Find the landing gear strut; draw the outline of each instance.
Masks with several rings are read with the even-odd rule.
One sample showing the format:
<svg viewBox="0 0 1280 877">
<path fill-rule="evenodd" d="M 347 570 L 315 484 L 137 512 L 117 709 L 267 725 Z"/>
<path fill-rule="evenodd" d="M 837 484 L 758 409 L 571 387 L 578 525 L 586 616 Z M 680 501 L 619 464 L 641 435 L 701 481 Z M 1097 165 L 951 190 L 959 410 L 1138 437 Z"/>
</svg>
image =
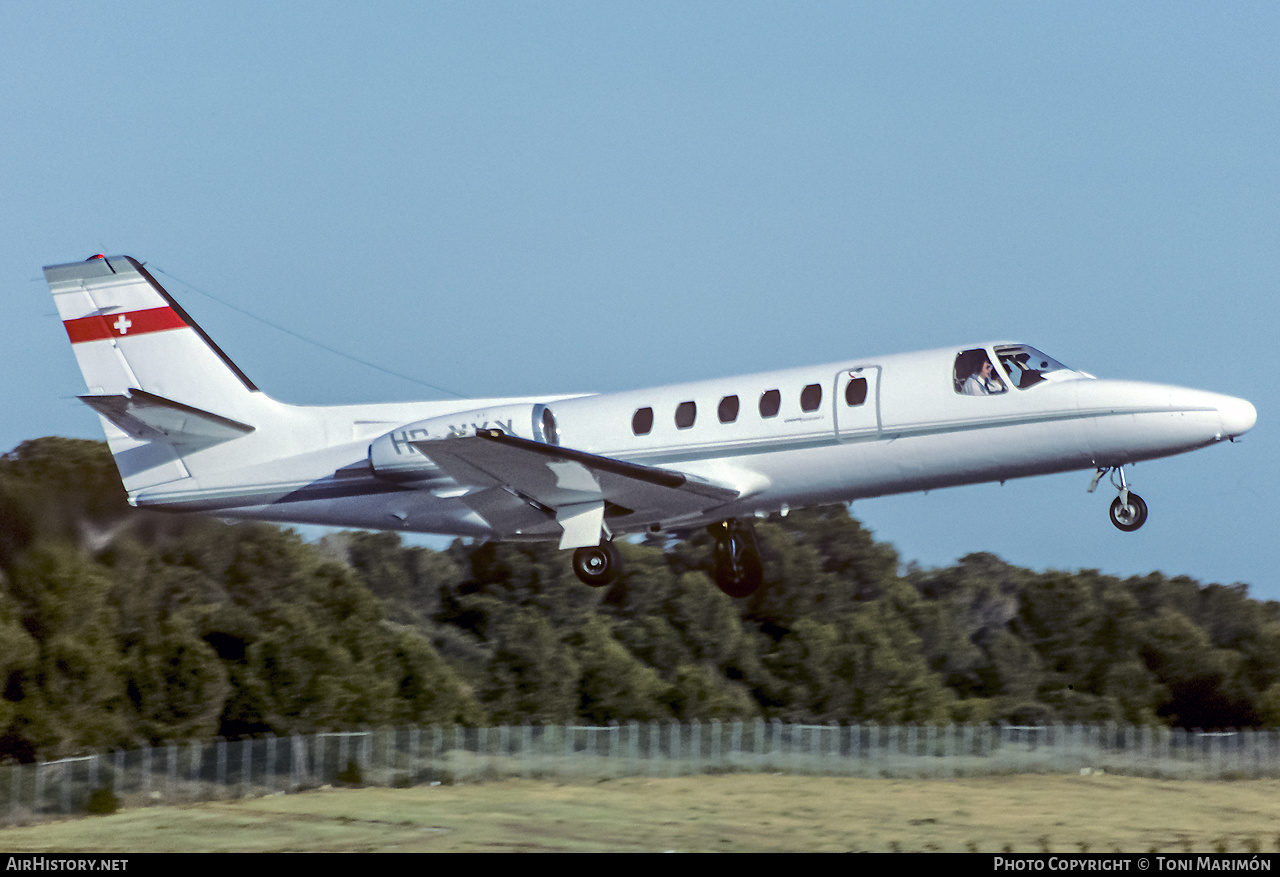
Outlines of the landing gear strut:
<svg viewBox="0 0 1280 877">
<path fill-rule="evenodd" d="M 726 595 L 736 598 L 746 597 L 758 590 L 763 580 L 763 571 L 752 525 L 748 522 L 733 519 L 708 526 L 708 530 L 715 539 L 713 551 L 714 577 L 717 585 Z"/>
<path fill-rule="evenodd" d="M 601 542 L 598 546 L 577 548 L 573 556 L 573 566 L 575 574 L 584 583 L 593 587 L 601 587 L 611 584 L 621 572 L 621 560 L 618 549 L 608 540 Z"/>
<path fill-rule="evenodd" d="M 1112 484 L 1118 489 L 1119 495 L 1110 506 L 1110 517 L 1114 526 L 1123 531 L 1128 532 L 1136 531 L 1145 523 L 1148 513 L 1147 505 L 1141 497 L 1130 491 L 1122 466 L 1098 468 L 1088 491 L 1093 492 L 1103 476 L 1110 472 Z"/>
</svg>

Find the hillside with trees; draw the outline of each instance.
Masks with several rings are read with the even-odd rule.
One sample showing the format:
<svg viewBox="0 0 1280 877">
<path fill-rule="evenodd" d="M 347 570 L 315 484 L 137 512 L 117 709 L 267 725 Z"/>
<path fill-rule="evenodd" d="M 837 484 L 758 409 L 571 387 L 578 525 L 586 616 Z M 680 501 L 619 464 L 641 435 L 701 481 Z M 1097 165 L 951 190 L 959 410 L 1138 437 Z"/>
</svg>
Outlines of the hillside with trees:
<svg viewBox="0 0 1280 877">
<path fill-rule="evenodd" d="M 109 453 L 102 443 L 47 437 L 23 443 L 0 462 L 0 759 L 21 760 L 166 741 L 400 725 L 761 718 L 803 722 L 972 723 L 1115 722 L 1209 728 L 1280 725 L 1280 604 L 1250 599 L 1246 589 L 1157 574 L 1123 580 L 1094 571 L 1036 572 L 1008 565 L 991 554 L 972 554 L 945 569 L 904 568 L 892 546 L 877 541 L 841 506 L 798 512 L 757 525 L 766 585 L 748 600 L 730 600 L 710 582 L 710 537 L 622 544 L 626 572 L 611 587 L 582 586 L 555 545 L 468 544 L 460 539 L 443 552 L 405 545 L 396 533 L 343 532 L 311 545 L 289 528 L 138 511 L 127 506 Z"/>
</svg>

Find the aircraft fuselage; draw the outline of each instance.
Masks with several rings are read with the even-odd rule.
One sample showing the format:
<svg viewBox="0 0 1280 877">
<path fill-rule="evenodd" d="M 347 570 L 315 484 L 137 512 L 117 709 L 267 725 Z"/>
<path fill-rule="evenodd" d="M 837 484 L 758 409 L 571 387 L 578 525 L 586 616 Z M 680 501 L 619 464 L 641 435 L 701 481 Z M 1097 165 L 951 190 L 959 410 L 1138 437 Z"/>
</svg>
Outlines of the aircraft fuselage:
<svg viewBox="0 0 1280 877">
<path fill-rule="evenodd" d="M 557 539 L 561 531 L 552 518 L 512 531 L 498 531 L 460 499 L 462 487 L 421 454 L 410 442 L 466 436 L 486 427 L 537 441 L 545 440 L 533 418 L 514 413 L 540 409 L 554 416 L 560 446 L 660 468 L 671 468 L 737 487 L 742 496 L 707 513 L 668 520 L 609 520 L 614 535 L 665 527 L 689 527 L 727 518 L 893 494 L 1070 471 L 1116 467 L 1206 447 L 1246 432 L 1256 415 L 1244 400 L 1192 388 L 1092 378 L 1082 374 L 983 397 L 955 393 L 950 372 L 959 347 L 622 392 L 535 400 L 509 399 L 301 409 L 328 422 L 327 434 L 374 429 L 400 419 L 404 423 L 379 435 L 242 468 L 209 461 L 220 476 L 182 485 L 176 495 L 163 487 L 139 493 L 137 504 L 281 521 L 402 530 L 482 538 Z M 867 380 L 867 392 L 858 405 L 847 404 L 845 388 L 853 375 Z M 638 436 L 632 420 L 643 408 L 652 410 L 652 427 Z M 769 392 L 778 391 L 777 412 L 765 417 L 759 407 Z M 737 417 L 721 423 L 721 402 L 737 397 Z M 692 423 L 678 426 L 677 413 L 692 401 Z M 807 387 L 821 388 L 816 404 L 801 398 Z M 379 463 L 385 458 L 400 464 L 399 470 Z M 221 445 L 203 453 L 230 452 Z"/>
</svg>

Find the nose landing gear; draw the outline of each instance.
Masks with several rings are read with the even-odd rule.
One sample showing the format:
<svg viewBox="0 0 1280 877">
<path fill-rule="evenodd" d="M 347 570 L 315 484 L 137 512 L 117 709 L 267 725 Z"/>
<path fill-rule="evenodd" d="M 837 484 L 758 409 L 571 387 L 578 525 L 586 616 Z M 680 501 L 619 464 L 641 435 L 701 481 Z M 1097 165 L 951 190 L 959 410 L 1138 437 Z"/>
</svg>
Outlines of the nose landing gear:
<svg viewBox="0 0 1280 877">
<path fill-rule="evenodd" d="M 758 590 L 763 580 L 763 572 L 752 523 L 732 519 L 708 526 L 708 532 L 716 539 L 713 551 L 714 577 L 717 585 L 726 595 L 736 598 L 746 597 Z"/>
<path fill-rule="evenodd" d="M 1110 506 L 1110 517 L 1114 526 L 1123 531 L 1128 532 L 1136 531 L 1146 522 L 1148 511 L 1145 501 L 1135 493 L 1131 492 L 1125 478 L 1122 466 L 1098 468 L 1090 485 L 1089 492 L 1094 492 L 1103 476 L 1110 472 L 1112 484 L 1118 489 L 1119 495 Z"/>
<path fill-rule="evenodd" d="M 1139 529 L 1145 522 L 1148 513 L 1146 503 L 1138 494 L 1128 493 L 1127 503 L 1123 497 L 1117 497 L 1112 503 L 1110 509 L 1110 517 L 1114 526 L 1123 531 L 1129 532 Z"/>
</svg>

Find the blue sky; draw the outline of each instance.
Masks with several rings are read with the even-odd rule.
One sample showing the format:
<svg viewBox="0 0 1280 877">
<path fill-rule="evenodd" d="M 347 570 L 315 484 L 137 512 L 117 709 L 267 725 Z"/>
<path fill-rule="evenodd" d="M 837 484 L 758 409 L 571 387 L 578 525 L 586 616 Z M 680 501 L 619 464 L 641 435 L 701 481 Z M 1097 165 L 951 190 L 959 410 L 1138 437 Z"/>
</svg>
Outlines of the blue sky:
<svg viewBox="0 0 1280 877">
<path fill-rule="evenodd" d="M 250 318 L 220 301 L 391 371 L 467 396 L 611 390 L 1002 338 L 1025 340 L 1070 365 L 1104 376 L 1183 384 L 1246 397 L 1259 408 L 1259 424 L 1243 443 L 1134 467 L 1129 476 L 1152 510 L 1142 531 L 1122 535 L 1106 519 L 1112 492 L 1087 495 L 1088 472 L 855 503 L 854 513 L 907 559 L 938 567 L 979 549 L 1036 569 L 1094 569 L 1125 576 L 1155 571 L 1250 585 L 1253 595 L 1280 600 L 1277 481 L 1275 337 L 1280 254 L 1280 8 L 1273 3 L 450 3 L 8 3 L 0 9 L 0 283 L 9 306 L 0 448 L 42 435 L 100 436 L 39 268 L 104 251 L 139 257 L 263 390 L 295 404 L 441 397 L 438 391 L 334 355 Z"/>
</svg>

